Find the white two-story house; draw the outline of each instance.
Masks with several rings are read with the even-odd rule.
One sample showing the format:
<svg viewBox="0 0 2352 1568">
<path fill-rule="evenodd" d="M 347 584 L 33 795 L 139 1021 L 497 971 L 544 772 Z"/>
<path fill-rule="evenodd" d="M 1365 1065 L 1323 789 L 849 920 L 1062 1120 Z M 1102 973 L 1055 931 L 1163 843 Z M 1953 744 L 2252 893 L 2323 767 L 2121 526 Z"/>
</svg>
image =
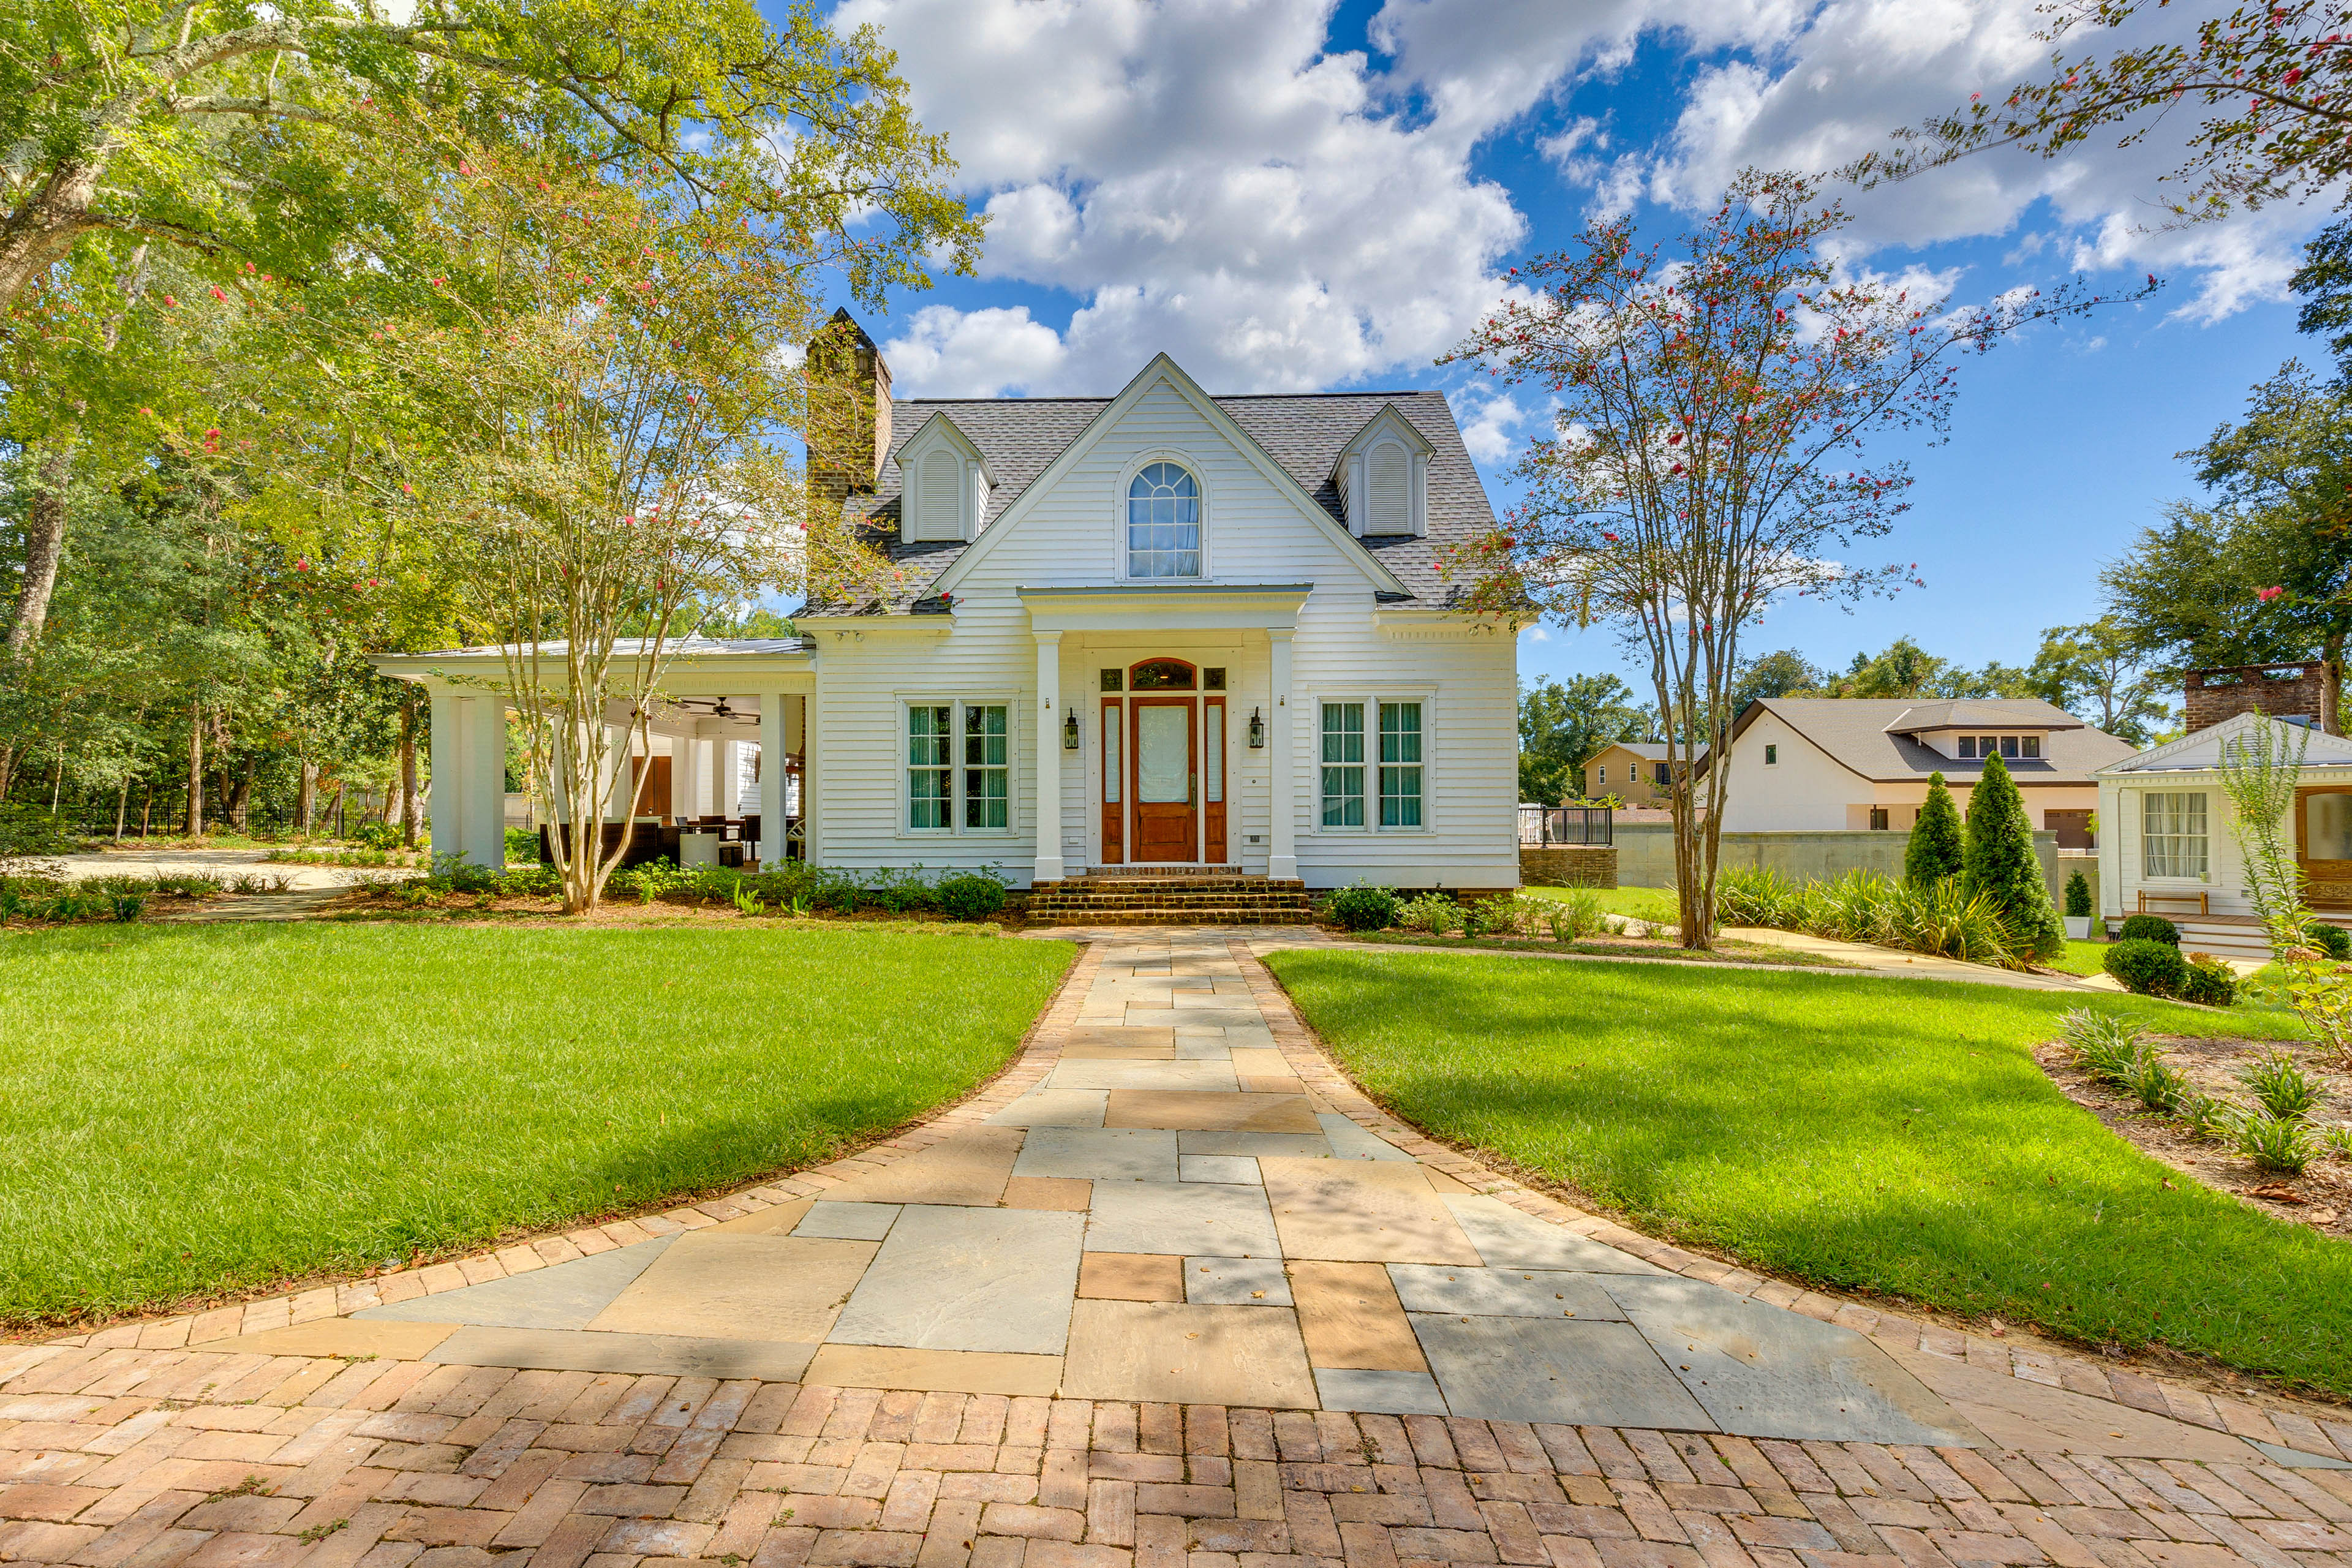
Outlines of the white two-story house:
<svg viewBox="0 0 2352 1568">
<path fill-rule="evenodd" d="M 811 605 L 794 619 L 798 643 L 696 643 L 673 664 L 654 747 L 662 817 L 758 816 L 761 853 L 859 869 L 994 866 L 1017 884 L 1145 869 L 1479 890 L 1516 886 L 1516 640 L 1508 626 L 1463 611 L 1464 586 L 1441 572 L 1442 552 L 1493 526 L 1493 513 L 1444 395 L 1431 391 L 1212 397 L 1162 354 L 1112 397 L 892 400 L 887 364 L 861 332 L 854 357 L 872 423 L 840 458 L 812 456 L 812 488 L 846 505 L 900 574 L 887 598 Z M 498 658 L 487 650 L 378 661 L 435 688 L 435 847 L 487 859 L 492 839 L 482 794 L 505 709 L 474 686 Z M 742 754 L 755 743 L 763 761 L 752 783 Z M 606 814 L 626 809 L 619 778 Z"/>
</svg>

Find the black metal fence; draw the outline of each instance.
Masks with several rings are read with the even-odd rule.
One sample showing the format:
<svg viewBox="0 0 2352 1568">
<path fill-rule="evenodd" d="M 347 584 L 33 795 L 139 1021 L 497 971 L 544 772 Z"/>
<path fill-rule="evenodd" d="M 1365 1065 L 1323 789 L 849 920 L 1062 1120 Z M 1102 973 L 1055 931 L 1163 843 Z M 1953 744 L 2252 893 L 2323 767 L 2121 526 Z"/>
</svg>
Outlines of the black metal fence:
<svg viewBox="0 0 2352 1568">
<path fill-rule="evenodd" d="M 1518 839 L 1523 846 L 1546 847 L 1554 845 L 1608 846 L 1613 844 L 1613 817 L 1611 806 L 1546 807 L 1523 804 L 1518 808 Z"/>
</svg>

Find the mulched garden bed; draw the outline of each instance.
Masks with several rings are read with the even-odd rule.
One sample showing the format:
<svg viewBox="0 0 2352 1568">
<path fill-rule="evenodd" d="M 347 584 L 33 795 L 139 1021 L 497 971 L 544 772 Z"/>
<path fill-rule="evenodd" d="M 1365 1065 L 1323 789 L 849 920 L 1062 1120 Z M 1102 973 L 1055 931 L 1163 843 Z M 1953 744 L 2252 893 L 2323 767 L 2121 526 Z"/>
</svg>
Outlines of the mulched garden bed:
<svg viewBox="0 0 2352 1568">
<path fill-rule="evenodd" d="M 2225 1143 L 2196 1138 L 2176 1121 L 2146 1111 L 2137 1100 L 2078 1070 L 2063 1045 L 2051 1041 L 2034 1047 L 2035 1059 L 2056 1086 L 2119 1136 L 2163 1163 L 2216 1190 L 2230 1194 L 2273 1216 L 2334 1236 L 2352 1238 L 2352 1162 L 2322 1156 L 2297 1176 L 2263 1170 Z M 2200 1092 L 2245 1103 L 2251 1099 L 2235 1076 L 2239 1067 L 2259 1058 L 2272 1043 L 2235 1038 L 2149 1036 L 2167 1051 L 2167 1063 L 2189 1078 Z M 2322 1072 L 2306 1053 L 2295 1052 L 2305 1071 L 2327 1091 L 2311 1120 L 2318 1124 L 2352 1122 L 2352 1088 L 2342 1076 Z"/>
</svg>

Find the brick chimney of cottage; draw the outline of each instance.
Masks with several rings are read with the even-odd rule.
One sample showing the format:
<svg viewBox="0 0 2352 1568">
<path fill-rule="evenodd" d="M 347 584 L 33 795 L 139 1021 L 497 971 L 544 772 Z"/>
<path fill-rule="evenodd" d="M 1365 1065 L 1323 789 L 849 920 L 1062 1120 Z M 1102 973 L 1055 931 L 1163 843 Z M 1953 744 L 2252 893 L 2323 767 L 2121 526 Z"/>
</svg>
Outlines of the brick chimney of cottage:
<svg viewBox="0 0 2352 1568">
<path fill-rule="evenodd" d="M 2205 668 L 2187 672 L 2184 706 L 2185 727 L 2192 733 L 2241 713 L 2252 712 L 2305 721 L 2330 734 L 2342 733 L 2338 712 L 2338 675 L 2334 664 L 2322 660 Z"/>
<path fill-rule="evenodd" d="M 813 504 L 837 510 L 850 495 L 873 493 L 891 440 L 891 384 L 889 370 L 877 347 L 845 308 L 841 308 L 810 342 L 803 366 L 808 395 L 807 477 Z"/>
</svg>

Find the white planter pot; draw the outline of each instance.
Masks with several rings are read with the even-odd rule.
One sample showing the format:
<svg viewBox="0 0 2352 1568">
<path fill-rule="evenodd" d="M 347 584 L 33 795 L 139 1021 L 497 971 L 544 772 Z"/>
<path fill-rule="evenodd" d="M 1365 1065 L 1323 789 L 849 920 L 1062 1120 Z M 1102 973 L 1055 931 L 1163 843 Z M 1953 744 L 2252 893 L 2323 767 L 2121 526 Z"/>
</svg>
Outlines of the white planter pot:
<svg viewBox="0 0 2352 1568">
<path fill-rule="evenodd" d="M 2070 940 L 2080 941 L 2089 940 L 2093 916 L 2062 916 L 2066 937 Z"/>
</svg>

